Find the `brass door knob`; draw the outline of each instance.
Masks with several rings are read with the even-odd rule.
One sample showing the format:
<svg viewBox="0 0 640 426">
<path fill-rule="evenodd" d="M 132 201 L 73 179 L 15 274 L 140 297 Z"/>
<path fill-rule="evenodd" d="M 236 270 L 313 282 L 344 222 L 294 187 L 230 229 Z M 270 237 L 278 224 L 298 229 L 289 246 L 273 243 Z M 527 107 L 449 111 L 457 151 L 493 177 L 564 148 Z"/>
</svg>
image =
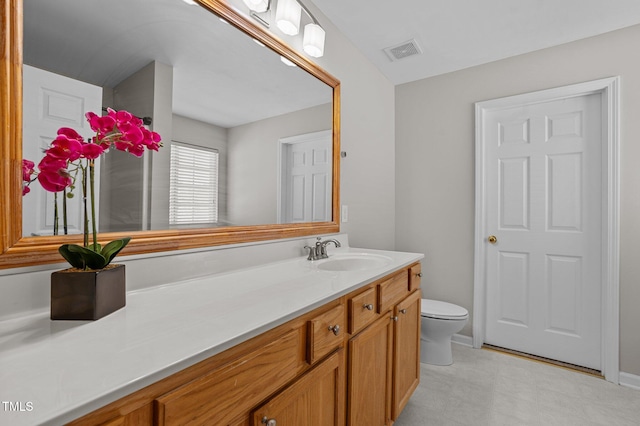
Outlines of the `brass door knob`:
<svg viewBox="0 0 640 426">
<path fill-rule="evenodd" d="M 498 243 L 497 242 L 497 237 L 493 235 L 492 235 L 488 237 L 488 242 L 492 244 Z"/>
</svg>

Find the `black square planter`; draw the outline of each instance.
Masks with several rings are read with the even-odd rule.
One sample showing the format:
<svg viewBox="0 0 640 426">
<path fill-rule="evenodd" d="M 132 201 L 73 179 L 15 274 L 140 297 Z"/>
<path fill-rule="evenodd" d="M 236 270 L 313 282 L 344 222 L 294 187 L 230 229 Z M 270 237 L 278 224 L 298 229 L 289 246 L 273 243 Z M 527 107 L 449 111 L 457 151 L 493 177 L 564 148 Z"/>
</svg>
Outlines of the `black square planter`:
<svg viewBox="0 0 640 426">
<path fill-rule="evenodd" d="M 70 269 L 53 272 L 51 276 L 51 320 L 97 320 L 125 306 L 126 302 L 125 265 L 109 265 L 106 269 L 85 271 Z"/>
</svg>

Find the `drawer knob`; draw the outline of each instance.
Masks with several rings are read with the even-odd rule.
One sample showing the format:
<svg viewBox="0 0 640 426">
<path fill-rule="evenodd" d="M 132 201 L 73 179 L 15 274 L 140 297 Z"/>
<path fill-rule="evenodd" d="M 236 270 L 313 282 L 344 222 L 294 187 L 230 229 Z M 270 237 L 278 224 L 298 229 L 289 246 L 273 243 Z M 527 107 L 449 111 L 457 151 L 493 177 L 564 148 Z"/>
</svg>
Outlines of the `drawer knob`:
<svg viewBox="0 0 640 426">
<path fill-rule="evenodd" d="M 336 324 L 337 325 L 331 326 L 331 324 L 328 328 L 328 330 L 333 332 L 333 334 L 337 336 L 339 334 L 340 330 L 340 326 Z"/>
<path fill-rule="evenodd" d="M 261 423 L 267 426 L 277 426 L 277 421 L 274 419 L 268 419 L 266 416 L 262 418 Z"/>
<path fill-rule="evenodd" d="M 371 304 L 364 304 L 363 307 L 364 308 L 370 311 L 373 310 L 373 305 Z"/>
<path fill-rule="evenodd" d="M 407 310 L 405 309 L 401 309 L 399 312 L 402 314 L 406 314 Z"/>
</svg>

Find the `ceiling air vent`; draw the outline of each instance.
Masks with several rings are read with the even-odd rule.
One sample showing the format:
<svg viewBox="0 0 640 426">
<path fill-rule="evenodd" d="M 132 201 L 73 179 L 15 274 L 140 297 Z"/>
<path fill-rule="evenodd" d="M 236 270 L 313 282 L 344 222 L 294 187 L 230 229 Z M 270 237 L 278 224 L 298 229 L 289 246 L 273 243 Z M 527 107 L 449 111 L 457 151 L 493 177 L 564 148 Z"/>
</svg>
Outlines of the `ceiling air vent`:
<svg viewBox="0 0 640 426">
<path fill-rule="evenodd" d="M 413 39 L 394 46 L 383 49 L 391 61 L 397 61 L 404 58 L 422 53 L 422 51 L 415 39 Z"/>
</svg>

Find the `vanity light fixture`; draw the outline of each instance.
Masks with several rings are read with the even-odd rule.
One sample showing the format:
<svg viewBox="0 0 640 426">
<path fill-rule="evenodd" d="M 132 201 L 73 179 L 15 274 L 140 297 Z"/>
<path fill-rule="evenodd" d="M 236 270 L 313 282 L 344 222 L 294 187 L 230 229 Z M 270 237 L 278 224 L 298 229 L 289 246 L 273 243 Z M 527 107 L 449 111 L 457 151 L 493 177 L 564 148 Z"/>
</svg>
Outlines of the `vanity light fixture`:
<svg viewBox="0 0 640 426">
<path fill-rule="evenodd" d="M 276 6 L 275 21 L 278 28 L 285 34 L 293 36 L 299 33 L 302 10 L 313 21 L 305 26 L 302 43 L 304 52 L 310 56 L 317 58 L 322 57 L 324 53 L 325 37 L 326 33 L 315 17 L 303 3 L 299 0 L 277 0 Z M 259 12 L 261 13 L 269 11 L 271 7 L 271 0 L 242 0 L 252 12 Z M 268 28 L 270 26 L 265 24 L 265 20 L 251 12 L 251 16 L 258 20 Z"/>
<path fill-rule="evenodd" d="M 325 36 L 325 32 L 323 28 L 317 23 L 310 23 L 305 26 L 303 40 L 303 50 L 309 55 L 316 58 L 323 56 L 324 52 Z"/>
<path fill-rule="evenodd" d="M 261 13 L 266 11 L 268 10 L 270 5 L 270 1 L 268 0 L 243 0 L 243 1 L 247 6 L 250 10 Z"/>
<path fill-rule="evenodd" d="M 297 0 L 278 0 L 276 11 L 276 25 L 282 32 L 288 35 L 297 35 L 299 32 L 300 22 L 302 9 Z"/>
</svg>

